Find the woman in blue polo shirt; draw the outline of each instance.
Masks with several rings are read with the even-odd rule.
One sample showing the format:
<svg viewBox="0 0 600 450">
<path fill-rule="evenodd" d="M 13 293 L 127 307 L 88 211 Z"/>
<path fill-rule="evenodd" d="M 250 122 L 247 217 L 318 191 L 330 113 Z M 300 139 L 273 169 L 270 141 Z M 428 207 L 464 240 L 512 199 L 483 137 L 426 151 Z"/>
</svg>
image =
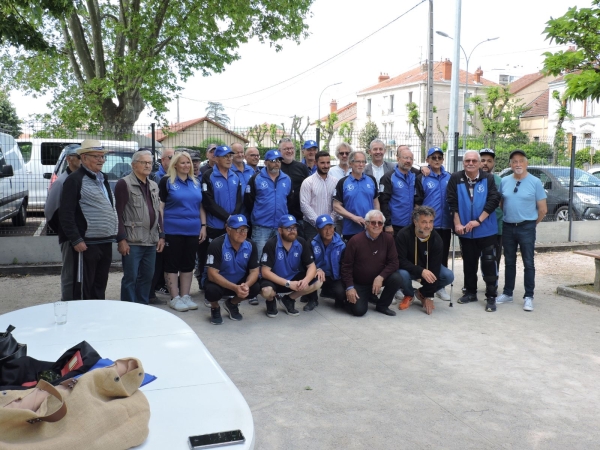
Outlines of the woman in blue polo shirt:
<svg viewBox="0 0 600 450">
<path fill-rule="evenodd" d="M 167 275 L 167 284 L 171 297 L 169 306 L 178 311 L 186 311 L 190 309 L 197 309 L 198 305 L 191 300 L 190 291 L 198 244 L 203 242 L 206 238 L 206 216 L 202 203 L 202 193 L 200 184 L 194 175 L 191 157 L 186 151 L 175 153 L 166 175 L 160 181 L 159 185 L 160 209 L 163 216 L 165 237 L 164 260 L 164 269 Z"/>
</svg>

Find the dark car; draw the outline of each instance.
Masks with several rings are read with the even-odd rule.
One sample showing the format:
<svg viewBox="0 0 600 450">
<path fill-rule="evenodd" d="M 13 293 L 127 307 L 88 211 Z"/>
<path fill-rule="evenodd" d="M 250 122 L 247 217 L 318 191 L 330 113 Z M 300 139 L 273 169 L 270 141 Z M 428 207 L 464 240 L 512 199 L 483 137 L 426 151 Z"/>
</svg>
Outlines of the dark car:
<svg viewBox="0 0 600 450">
<path fill-rule="evenodd" d="M 568 213 L 570 178 L 570 167 L 542 166 L 530 166 L 526 169 L 530 174 L 540 179 L 547 194 L 548 213 L 545 220 L 564 221 L 569 219 Z M 591 174 L 580 169 L 575 169 L 573 189 L 573 202 L 574 220 L 600 220 L 600 180 Z M 505 169 L 500 174 L 501 178 L 513 174 L 512 169 Z"/>
</svg>

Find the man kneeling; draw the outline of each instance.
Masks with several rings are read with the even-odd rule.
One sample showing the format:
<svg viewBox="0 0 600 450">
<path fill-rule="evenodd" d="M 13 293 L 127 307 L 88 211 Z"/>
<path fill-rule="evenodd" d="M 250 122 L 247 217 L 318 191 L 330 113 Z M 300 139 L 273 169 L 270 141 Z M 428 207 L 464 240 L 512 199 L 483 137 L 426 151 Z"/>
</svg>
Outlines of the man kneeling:
<svg viewBox="0 0 600 450">
<path fill-rule="evenodd" d="M 226 222 L 226 234 L 214 239 L 208 247 L 206 264 L 207 272 L 207 279 L 204 285 L 205 297 L 211 304 L 211 323 L 217 325 L 223 322 L 218 301 L 224 297 L 230 297 L 225 301 L 224 306 L 232 320 L 242 320 L 243 316 L 239 312 L 238 304 L 245 299 L 255 298 L 259 291 L 258 275 L 259 273 L 257 248 L 255 243 L 246 239 L 249 227 L 244 215 L 231 215 Z"/>
<path fill-rule="evenodd" d="M 312 251 L 309 244 L 302 238 L 297 236 L 297 223 L 295 217 L 291 215 L 285 215 L 280 218 L 278 225 L 278 233 L 266 242 L 261 259 L 261 294 L 266 300 L 267 316 L 273 318 L 278 314 L 277 306 L 275 300 L 279 300 L 284 308 L 285 312 L 289 315 L 297 316 L 299 312 L 295 309 L 295 300 L 300 296 L 309 294 L 319 289 L 322 283 L 316 277 L 317 271 Z M 288 294 L 282 296 L 283 292 Z"/>
<path fill-rule="evenodd" d="M 452 283 L 454 279 L 453 272 L 441 264 L 443 251 L 443 240 L 433 228 L 434 224 L 435 212 L 430 206 L 416 206 L 412 213 L 412 224 L 400 230 L 396 237 L 396 246 L 398 254 L 399 266 L 398 272 L 402 278 L 403 282 L 402 289 L 405 295 L 399 306 L 400 310 L 407 309 L 413 301 L 415 291 L 412 285 L 412 280 L 420 279 L 422 286 L 416 294 L 427 314 L 431 314 L 434 308 L 433 299 L 434 293 Z"/>
</svg>

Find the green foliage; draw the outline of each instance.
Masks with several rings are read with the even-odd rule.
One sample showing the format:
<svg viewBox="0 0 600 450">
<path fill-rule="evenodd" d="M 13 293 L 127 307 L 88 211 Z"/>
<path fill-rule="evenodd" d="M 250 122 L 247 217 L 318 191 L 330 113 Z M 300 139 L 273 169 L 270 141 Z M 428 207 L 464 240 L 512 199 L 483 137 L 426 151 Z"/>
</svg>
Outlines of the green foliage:
<svg viewBox="0 0 600 450">
<path fill-rule="evenodd" d="M 17 139 L 22 133 L 21 126 L 21 121 L 18 116 L 16 110 L 9 100 L 8 95 L 4 92 L 0 91 L 0 131 L 4 132 L 11 135 Z"/>
<path fill-rule="evenodd" d="M 45 3 L 10 0 L 18 3 L 23 20 L 41 33 L 45 41 L 55 43 L 62 51 L 49 52 L 33 49 L 9 47 L 12 41 L 6 41 L 0 49 L 0 82 L 5 88 L 22 90 L 29 94 L 52 94 L 53 98 L 48 104 L 57 128 L 112 131 L 116 137 L 129 133 L 143 110 L 147 107 L 159 122 L 183 82 L 198 72 L 205 76 L 223 71 L 227 65 L 239 59 L 238 46 L 254 38 L 281 51 L 280 41 L 288 39 L 298 42 L 307 35 L 306 19 L 313 0 L 263 0 L 249 1 L 227 0 L 199 2 L 195 0 L 166 1 L 162 0 L 116 1 L 102 0 L 82 2 L 71 0 L 45 0 L 76 8 L 76 13 L 53 15 L 39 7 Z M 42 18 L 43 27 L 39 26 L 37 18 Z"/>
<path fill-rule="evenodd" d="M 354 130 L 354 123 L 352 122 L 343 122 L 340 126 L 338 130 L 338 134 L 342 139 L 342 141 L 347 143 L 350 144 L 352 143 L 352 138 Z"/>
<path fill-rule="evenodd" d="M 421 151 L 421 159 L 425 161 L 426 153 L 426 138 L 425 133 L 424 124 L 421 123 L 420 116 L 417 103 L 411 102 L 406 105 L 407 110 L 409 119 L 408 121 L 412 126 L 420 141 Z M 420 129 L 423 127 L 423 130 Z"/>
<path fill-rule="evenodd" d="M 362 149 L 368 150 L 371 142 L 375 139 L 379 138 L 379 130 L 376 124 L 370 120 L 365 124 L 365 127 L 361 131 L 359 135 L 359 144 Z"/>
<path fill-rule="evenodd" d="M 256 142 L 257 147 L 261 147 L 264 139 L 266 135 L 270 129 L 270 125 L 265 123 L 263 124 L 258 124 L 248 129 L 248 137 L 253 138 Z"/>
<path fill-rule="evenodd" d="M 596 151 L 592 158 L 589 147 L 576 151 L 575 158 L 575 166 L 578 168 L 583 169 L 585 163 L 593 165 L 594 164 L 600 164 L 600 152 Z"/>
<path fill-rule="evenodd" d="M 217 102 L 208 102 L 208 105 L 205 110 L 206 113 L 206 117 L 226 127 L 228 127 L 230 121 L 229 117 L 224 113 L 225 109 L 221 103 Z"/>
<path fill-rule="evenodd" d="M 598 31 L 600 27 L 600 0 L 593 0 L 591 8 L 582 8 L 572 7 L 562 16 L 558 18 L 551 18 L 547 23 L 544 33 L 552 45 L 576 45 L 576 51 L 570 50 L 544 53 L 544 74 L 558 75 L 568 72 L 577 72 L 566 75 L 565 79 L 567 87 L 565 93 L 566 98 L 584 100 L 588 98 L 595 100 L 600 99 L 600 73 L 598 69 L 598 62 L 600 58 L 600 35 Z"/>
<path fill-rule="evenodd" d="M 553 158 L 553 163 L 557 164 L 560 155 L 564 155 L 566 148 L 566 135 L 563 124 L 566 119 L 571 119 L 574 117 L 569 113 L 567 105 L 568 100 L 565 94 L 562 95 L 556 90 L 552 92 L 552 98 L 558 102 L 559 106 L 557 110 L 557 122 L 554 140 L 553 143 L 554 147 Z"/>
<path fill-rule="evenodd" d="M 209 144 L 217 144 L 218 146 L 227 145 L 227 143 L 222 139 L 218 137 L 210 137 L 201 141 L 198 145 L 200 147 L 204 147 L 205 151 Z"/>
<path fill-rule="evenodd" d="M 320 150 L 329 152 L 330 150 L 329 146 L 335 132 L 334 126 L 338 119 L 338 115 L 335 113 L 330 113 L 327 117 L 327 122 L 322 122 L 319 120 L 316 121 L 316 126 L 321 129 L 321 141 L 322 141 Z"/>
</svg>

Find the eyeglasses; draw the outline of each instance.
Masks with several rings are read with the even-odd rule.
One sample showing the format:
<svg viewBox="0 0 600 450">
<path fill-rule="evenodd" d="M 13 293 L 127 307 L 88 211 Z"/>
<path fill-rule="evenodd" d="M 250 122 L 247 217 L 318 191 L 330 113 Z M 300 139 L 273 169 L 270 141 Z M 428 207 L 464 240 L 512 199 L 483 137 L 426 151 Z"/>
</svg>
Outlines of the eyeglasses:
<svg viewBox="0 0 600 450">
<path fill-rule="evenodd" d="M 279 159 L 269 159 L 271 160 L 266 160 L 267 162 L 274 163 L 279 163 L 282 161 Z"/>
<path fill-rule="evenodd" d="M 349 154 L 349 152 L 339 152 L 339 155 L 344 156 L 350 155 Z"/>
<path fill-rule="evenodd" d="M 138 163 L 146 166 L 150 166 L 152 165 L 152 161 L 135 161 Z"/>
<path fill-rule="evenodd" d="M 358 161 L 354 160 L 356 161 L 352 161 L 352 163 L 359 164 L 364 164 L 362 165 L 366 164 L 366 161 Z"/>
<path fill-rule="evenodd" d="M 430 159 L 434 161 L 443 161 L 444 157 L 442 156 L 431 156 Z"/>
<path fill-rule="evenodd" d="M 239 227 L 241 228 L 234 229 L 237 234 L 247 234 L 249 230 L 248 229 L 247 227 Z"/>
<path fill-rule="evenodd" d="M 232 159 L 233 157 L 233 153 L 229 153 L 223 156 L 221 156 L 221 158 Z"/>
<path fill-rule="evenodd" d="M 248 158 L 258 158 L 261 156 L 258 154 L 249 154 L 245 156 Z"/>
<path fill-rule="evenodd" d="M 167 156 L 167 159 L 172 160 L 173 156 L 174 155 L 169 155 L 171 156 Z"/>
<path fill-rule="evenodd" d="M 517 193 L 518 191 L 518 189 L 521 183 L 521 181 L 518 181 L 516 184 L 515 188 L 514 189 L 513 193 Z"/>
<path fill-rule="evenodd" d="M 369 221 L 369 223 L 373 226 L 375 226 L 380 227 L 384 225 L 384 222 L 380 221 Z"/>
<path fill-rule="evenodd" d="M 284 230 L 286 230 L 288 232 L 296 232 L 297 230 L 297 226 L 292 226 L 288 227 L 285 227 Z"/>
<path fill-rule="evenodd" d="M 86 154 L 86 155 L 95 159 L 96 160 L 105 160 L 106 158 L 106 156 L 104 155 L 96 155 Z"/>
</svg>

